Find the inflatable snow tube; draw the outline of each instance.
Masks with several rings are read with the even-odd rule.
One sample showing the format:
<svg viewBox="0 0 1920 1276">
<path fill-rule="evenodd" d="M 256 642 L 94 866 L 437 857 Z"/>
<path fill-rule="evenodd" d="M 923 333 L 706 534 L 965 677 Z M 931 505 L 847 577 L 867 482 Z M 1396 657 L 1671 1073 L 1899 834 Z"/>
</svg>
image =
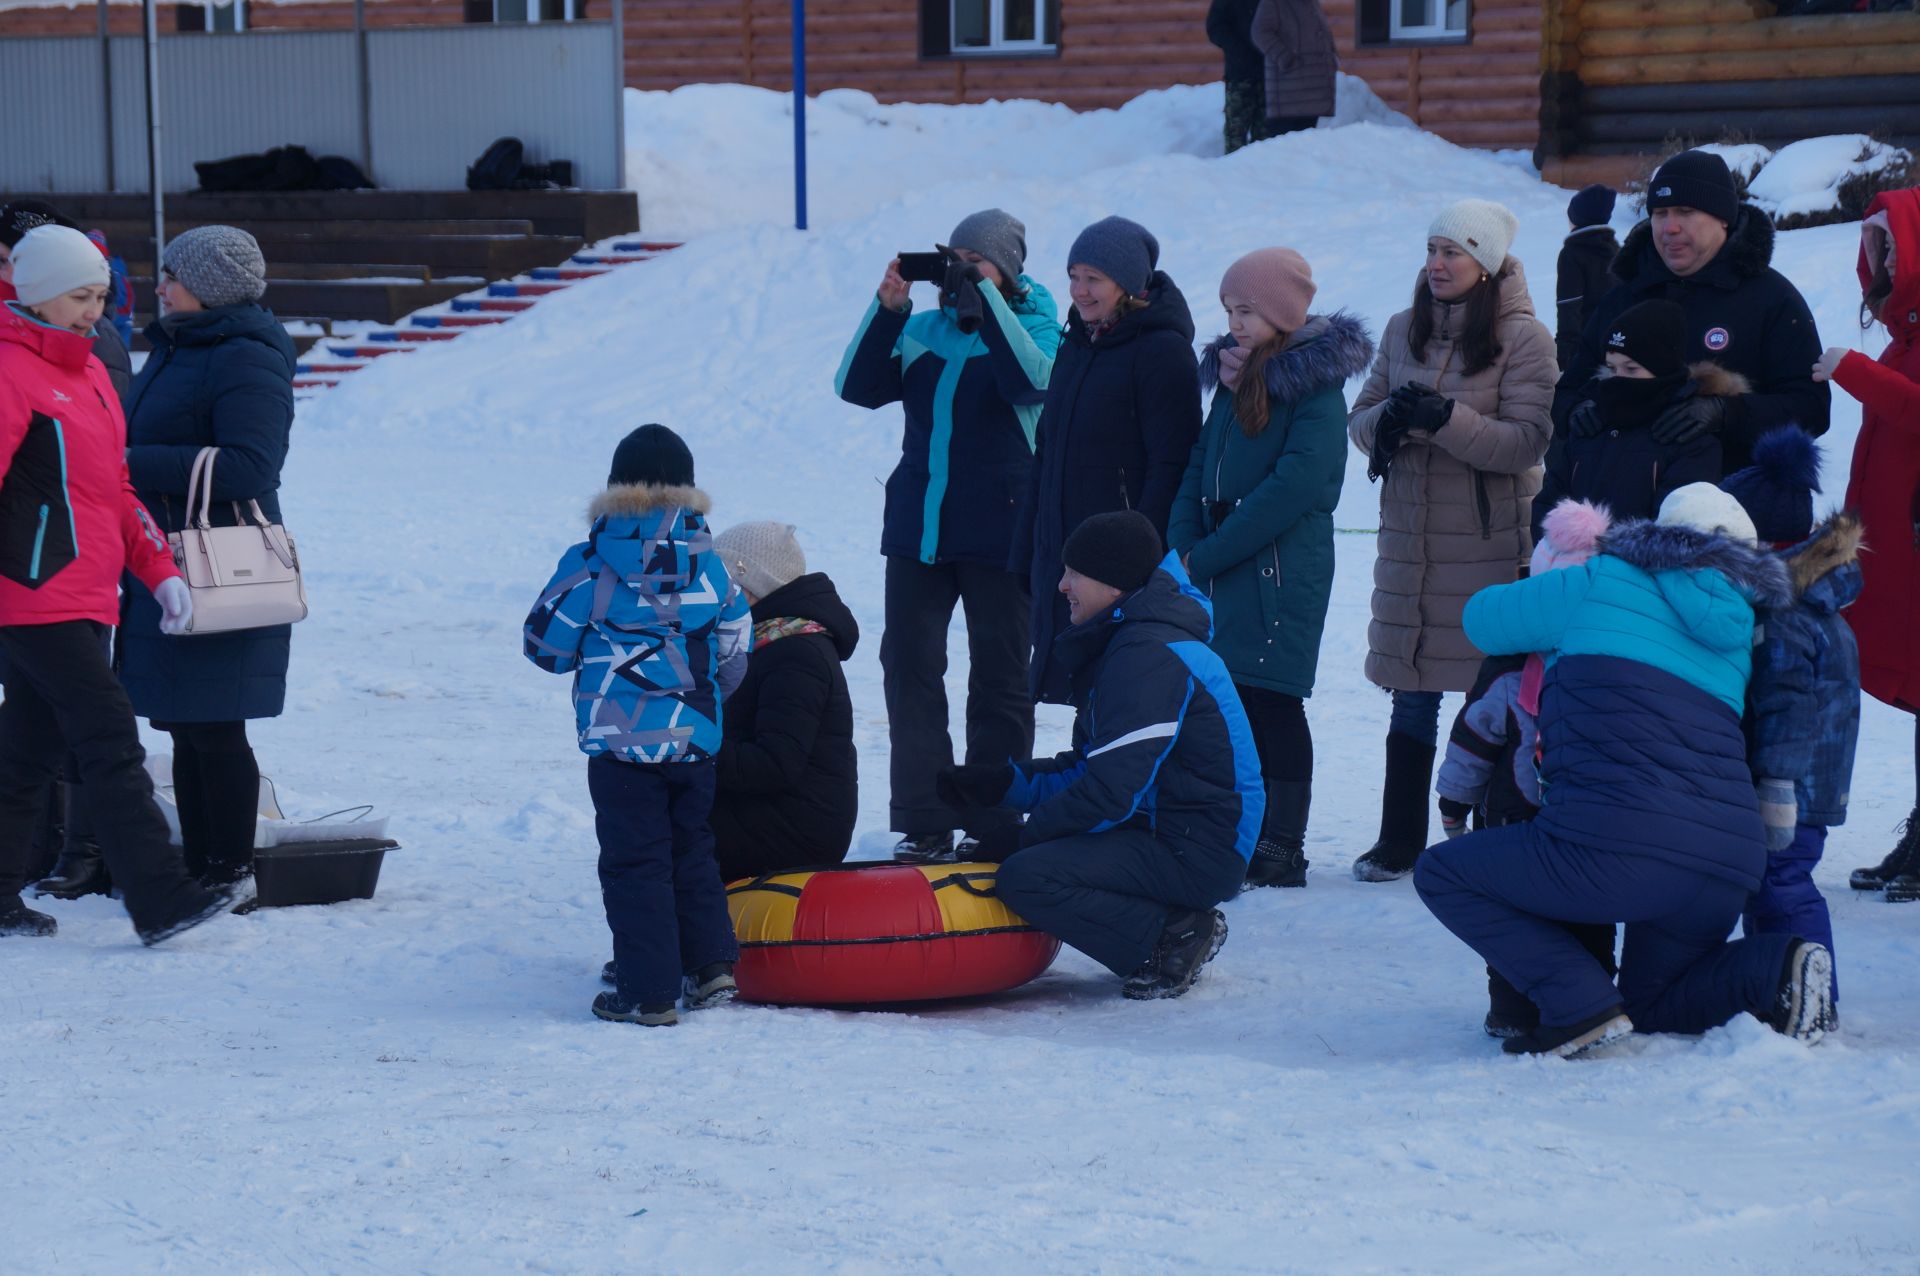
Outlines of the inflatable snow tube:
<svg viewBox="0 0 1920 1276">
<path fill-rule="evenodd" d="M 742 998 L 771 1004 L 850 1005 L 914 1002 L 974 996 L 1010 990 L 1044 973 L 1057 955 L 1061 942 L 1027 925 L 992 893 L 997 865 L 986 863 L 909 865 L 875 861 L 793 871 L 737 881 L 728 887 L 728 904 L 742 952 L 735 973 Z"/>
</svg>

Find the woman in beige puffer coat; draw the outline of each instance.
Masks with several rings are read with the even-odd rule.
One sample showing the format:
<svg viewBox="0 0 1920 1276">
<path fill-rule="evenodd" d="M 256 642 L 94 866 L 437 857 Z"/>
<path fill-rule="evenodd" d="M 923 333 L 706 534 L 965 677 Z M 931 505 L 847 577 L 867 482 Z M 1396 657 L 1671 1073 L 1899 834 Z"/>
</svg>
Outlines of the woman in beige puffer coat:
<svg viewBox="0 0 1920 1276">
<path fill-rule="evenodd" d="M 1427 267 L 1416 285 L 1414 307 L 1390 319 L 1372 372 L 1349 417 L 1349 437 L 1384 477 L 1366 674 L 1393 695 L 1379 841 L 1355 863 L 1355 877 L 1371 882 L 1406 876 L 1426 843 L 1427 807 L 1443 692 L 1471 690 L 1483 657 L 1465 637 L 1461 621 L 1467 599 L 1482 588 L 1514 581 L 1531 553 L 1530 515 L 1552 429 L 1550 410 L 1558 373 L 1552 335 L 1535 317 L 1520 262 L 1506 255 L 1518 223 L 1509 209 L 1486 201 L 1466 199 L 1444 210 L 1429 230 Z"/>
</svg>

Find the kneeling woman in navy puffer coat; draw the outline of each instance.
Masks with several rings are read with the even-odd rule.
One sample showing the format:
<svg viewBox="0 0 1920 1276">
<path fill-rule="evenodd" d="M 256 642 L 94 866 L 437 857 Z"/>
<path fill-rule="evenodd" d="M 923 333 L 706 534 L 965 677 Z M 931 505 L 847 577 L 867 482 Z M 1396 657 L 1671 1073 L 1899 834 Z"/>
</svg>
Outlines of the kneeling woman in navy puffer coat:
<svg viewBox="0 0 1920 1276">
<path fill-rule="evenodd" d="M 1415 869 L 1416 887 L 1435 915 L 1541 1009 L 1539 1029 L 1504 1043 L 1508 1053 L 1576 1054 L 1634 1031 L 1701 1033 L 1746 1011 L 1799 1040 L 1816 1041 L 1829 1027 L 1829 953 L 1791 935 L 1755 936 L 1728 944 L 1726 937 L 1765 870 L 1764 835 L 1740 724 L 1750 671 L 1755 606 L 1779 606 L 1791 593 L 1779 561 L 1756 546 L 1752 522 L 1738 504 L 1709 484 L 1693 484 L 1668 497 L 1657 522 L 1616 527 L 1589 563 L 1479 592 L 1465 608 L 1466 636 L 1490 656 L 1539 651 L 1550 655 L 1540 712 L 1543 808 L 1536 821 L 1473 833 L 1429 849 Z M 1626 922 L 1618 986 L 1561 922 Z"/>
</svg>

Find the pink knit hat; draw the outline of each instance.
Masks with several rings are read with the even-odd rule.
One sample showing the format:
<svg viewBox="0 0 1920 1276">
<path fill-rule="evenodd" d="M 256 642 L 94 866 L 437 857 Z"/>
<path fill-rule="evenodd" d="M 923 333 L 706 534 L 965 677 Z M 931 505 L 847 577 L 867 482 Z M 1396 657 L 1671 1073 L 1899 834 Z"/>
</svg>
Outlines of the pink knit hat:
<svg viewBox="0 0 1920 1276">
<path fill-rule="evenodd" d="M 1598 540 L 1609 530 L 1610 516 L 1606 508 L 1585 501 L 1563 500 L 1544 517 L 1541 537 L 1533 552 L 1530 566 L 1531 574 L 1538 575 L 1560 568 L 1576 566 L 1586 562 L 1596 552 Z"/>
<path fill-rule="evenodd" d="M 1259 316 L 1283 333 L 1297 332 L 1306 322 L 1309 306 L 1317 291 L 1308 262 L 1297 251 L 1287 248 L 1267 248 L 1248 253 L 1230 266 L 1220 284 L 1221 297 L 1234 296 L 1250 302 Z"/>
</svg>

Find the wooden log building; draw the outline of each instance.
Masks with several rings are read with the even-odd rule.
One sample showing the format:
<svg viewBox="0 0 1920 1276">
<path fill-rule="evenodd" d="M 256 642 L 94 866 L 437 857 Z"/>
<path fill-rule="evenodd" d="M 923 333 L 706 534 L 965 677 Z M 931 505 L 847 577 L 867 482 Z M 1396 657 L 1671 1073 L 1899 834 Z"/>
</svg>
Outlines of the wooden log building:
<svg viewBox="0 0 1920 1276">
<path fill-rule="evenodd" d="M 1384 100 L 1423 127 L 1465 146 L 1531 149 L 1547 176 L 1569 181 L 1618 172 L 1674 136 L 1708 139 L 1730 130 L 1773 144 L 1828 132 L 1872 132 L 1902 143 L 1920 142 L 1920 13 L 1909 10 L 1783 18 L 1773 0 L 1322 0 L 1348 72 L 1363 77 Z M 955 103 L 1033 97 L 1083 109 L 1114 106 L 1147 89 L 1219 79 L 1222 62 L 1203 32 L 1208 0 L 807 0 L 810 89 L 860 88 L 883 99 Z M 791 0 L 624 0 L 626 83 L 653 90 L 704 81 L 790 88 Z M 605 20 L 611 0 L 366 0 L 369 26 L 431 25 L 457 22 Z M 197 0 L 166 6 L 173 30 L 210 32 L 351 26 L 351 0 L 283 4 L 252 0 Z M 80 4 L 0 9 L 0 37 L 96 33 L 97 9 Z M 115 33 L 139 30 L 139 7 L 119 0 L 109 10 Z"/>
</svg>

